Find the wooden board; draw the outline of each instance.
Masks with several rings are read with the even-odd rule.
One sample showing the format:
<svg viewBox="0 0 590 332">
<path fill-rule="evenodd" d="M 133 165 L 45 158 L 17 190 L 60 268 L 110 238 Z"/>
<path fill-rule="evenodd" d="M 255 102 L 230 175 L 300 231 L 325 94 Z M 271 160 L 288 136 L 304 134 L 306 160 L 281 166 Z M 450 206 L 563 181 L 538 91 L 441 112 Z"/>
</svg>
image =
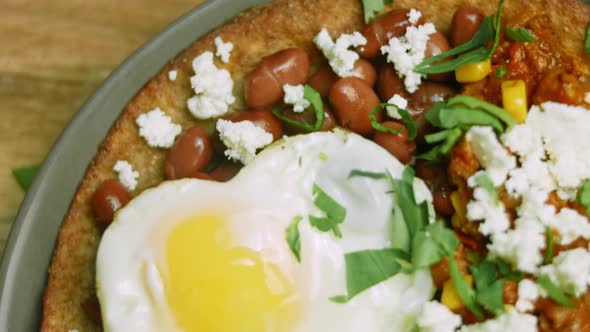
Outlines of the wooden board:
<svg viewBox="0 0 590 332">
<path fill-rule="evenodd" d="M 42 162 L 61 132 L 83 103 L 109 74 L 116 67 L 137 48 L 170 23 L 206 0 L 124 0 L 1 0 L 0 6 L 0 98 L 0 255 L 19 206 L 25 196 L 10 173 L 13 168 Z"/>
</svg>

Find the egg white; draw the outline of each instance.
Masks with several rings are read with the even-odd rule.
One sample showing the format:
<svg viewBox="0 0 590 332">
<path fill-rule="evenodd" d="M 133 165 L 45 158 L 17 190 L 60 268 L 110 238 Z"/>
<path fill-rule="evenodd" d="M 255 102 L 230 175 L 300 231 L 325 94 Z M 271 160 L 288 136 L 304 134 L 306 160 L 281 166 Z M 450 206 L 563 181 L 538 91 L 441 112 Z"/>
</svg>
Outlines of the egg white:
<svg viewBox="0 0 590 332">
<path fill-rule="evenodd" d="M 229 218 L 230 230 L 238 245 L 258 251 L 264 261 L 276 264 L 297 290 L 297 299 L 303 306 L 302 319 L 291 329 L 298 332 L 319 331 L 409 331 L 414 325 L 416 316 L 424 303 L 430 300 L 434 290 L 428 269 L 409 275 L 400 274 L 364 292 L 345 304 L 332 303 L 328 297 L 346 294 L 344 254 L 352 251 L 390 247 L 389 227 L 392 205 L 392 194 L 387 181 L 359 177 L 348 178 L 352 169 L 376 172 L 389 171 L 395 179 L 401 176 L 403 165 L 378 145 L 355 134 L 340 130 L 284 138 L 263 151 L 231 181 L 223 183 L 190 179 L 167 182 L 144 192 L 118 212 L 113 223 L 104 234 L 98 251 L 96 276 L 97 292 L 101 305 L 105 331 L 180 331 L 167 304 L 163 283 L 166 273 L 160 267 L 165 265 L 166 238 L 177 223 L 204 212 L 217 211 Z M 341 226 L 342 238 L 337 240 L 331 233 L 323 233 L 310 226 L 306 216 L 322 214 L 314 205 L 312 190 L 314 182 L 347 209 L 346 219 Z M 285 230 L 297 214 L 304 217 L 299 227 L 301 242 L 301 263 L 296 261 L 285 239 Z M 416 179 L 415 186 L 423 200 L 432 201 L 432 196 L 422 181 Z"/>
</svg>

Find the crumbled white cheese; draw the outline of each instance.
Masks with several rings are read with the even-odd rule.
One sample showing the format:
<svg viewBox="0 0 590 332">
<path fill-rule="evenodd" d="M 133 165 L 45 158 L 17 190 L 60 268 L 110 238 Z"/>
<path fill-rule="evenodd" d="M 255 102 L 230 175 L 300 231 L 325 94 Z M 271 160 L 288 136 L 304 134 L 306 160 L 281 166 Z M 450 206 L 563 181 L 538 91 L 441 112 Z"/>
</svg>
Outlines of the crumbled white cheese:
<svg viewBox="0 0 590 332">
<path fill-rule="evenodd" d="M 355 76 L 353 70 L 355 62 L 359 59 L 359 55 L 349 48 L 365 45 L 367 42 L 366 38 L 358 32 L 355 32 L 351 34 L 343 34 L 334 42 L 326 29 L 324 27 L 317 36 L 315 36 L 313 40 L 318 48 L 328 60 L 331 67 L 336 74 L 341 77 Z"/>
<path fill-rule="evenodd" d="M 245 166 L 254 158 L 257 150 L 270 144 L 273 140 L 273 136 L 250 121 L 233 122 L 221 119 L 215 124 L 221 139 L 228 149 L 224 152 L 228 158 L 241 161 Z"/>
<path fill-rule="evenodd" d="M 588 93 L 585 93 L 584 100 L 586 103 L 590 104 L 590 92 L 586 92 Z"/>
<path fill-rule="evenodd" d="M 220 58 L 222 62 L 227 63 L 228 63 L 231 55 L 231 51 L 232 51 L 234 47 L 233 43 L 229 42 L 224 42 L 221 37 L 217 36 L 214 40 L 215 45 L 216 47 L 216 51 L 215 55 Z"/>
<path fill-rule="evenodd" d="M 284 98 L 284 102 L 287 104 L 293 105 L 293 111 L 298 113 L 302 112 L 311 105 L 310 101 L 304 98 L 304 85 L 298 85 L 295 86 L 287 84 L 283 86 L 283 90 L 285 95 Z"/>
<path fill-rule="evenodd" d="M 513 310 L 496 317 L 495 319 L 491 319 L 481 323 L 470 325 L 464 325 L 458 332 L 504 332 L 508 331 L 529 332 L 538 332 L 537 323 L 537 317 L 529 314 L 524 314 Z"/>
<path fill-rule="evenodd" d="M 397 94 L 396 94 L 390 98 L 387 103 L 392 104 L 401 109 L 406 109 L 407 111 L 408 104 L 408 100 L 401 96 Z M 398 111 L 395 107 L 388 106 L 386 109 L 388 116 L 394 119 L 401 119 L 401 116 Z"/>
<path fill-rule="evenodd" d="M 436 301 L 432 301 L 424 304 L 421 313 L 418 317 L 417 324 L 421 332 L 454 332 L 461 325 L 462 321 L 461 316 L 455 314 L 444 305 Z"/>
<path fill-rule="evenodd" d="M 175 81 L 177 78 L 177 70 L 172 70 L 168 72 L 168 77 L 170 81 Z"/>
<path fill-rule="evenodd" d="M 483 220 L 483 222 L 479 224 L 479 232 L 487 236 L 508 230 L 510 226 L 510 222 L 504 206 L 499 200 L 495 202 L 490 193 L 484 188 L 477 186 L 477 177 L 486 175 L 484 171 L 480 171 L 468 179 L 468 185 L 475 190 L 473 190 L 473 200 L 470 201 L 467 206 L 467 217 L 471 220 Z"/>
<path fill-rule="evenodd" d="M 557 237 L 556 242 L 563 245 L 567 245 L 579 238 L 590 239 L 590 224 L 587 218 L 581 215 L 575 210 L 567 208 L 563 208 L 554 217 L 547 220 L 547 225 L 558 232 L 559 236 Z"/>
<path fill-rule="evenodd" d="M 565 291 L 573 290 L 577 296 L 578 296 L 585 292 L 590 282 L 590 253 L 587 249 L 579 248 L 562 252 L 554 258 L 551 265 L 541 267 L 540 274 L 548 276 L 558 287 Z"/>
<path fill-rule="evenodd" d="M 482 166 L 486 169 L 495 186 L 497 187 L 504 183 L 509 172 L 516 167 L 516 158 L 508 153 L 505 147 L 500 144 L 492 128 L 488 126 L 475 126 L 470 128 L 466 135 L 466 139 L 470 144 L 474 153 Z"/>
<path fill-rule="evenodd" d="M 196 95 L 190 98 L 187 103 L 189 109 L 192 115 L 198 119 L 206 119 L 218 117 L 226 114 L 229 110 L 229 106 L 235 102 L 235 98 L 232 93 L 233 89 L 233 81 L 229 72 L 224 69 L 218 69 L 213 62 L 213 54 L 210 52 L 205 52 L 194 59 L 192 64 L 195 74 L 191 79 L 191 83 Z"/>
<path fill-rule="evenodd" d="M 120 183 L 129 190 L 132 191 L 137 187 L 139 174 L 137 171 L 134 171 L 132 165 L 126 161 L 120 160 L 116 162 L 113 168 L 114 171 L 118 173 L 118 178 Z"/>
<path fill-rule="evenodd" d="M 426 48 L 430 35 L 436 32 L 434 25 L 429 23 L 417 27 L 413 26 L 408 27 L 404 36 L 397 38 L 391 38 L 388 44 L 381 47 L 382 54 L 386 55 L 387 61 L 393 64 L 395 69 L 400 77 L 404 79 L 404 86 L 408 92 L 413 93 L 417 90 L 422 81 L 423 75 L 414 71 L 414 68 L 424 60 Z"/>
<path fill-rule="evenodd" d="M 549 169 L 559 188 L 562 193 L 569 193 L 568 198 L 575 199 L 575 194 L 584 181 L 590 178 L 590 130 L 590 110 L 583 107 L 577 107 L 551 102 L 547 102 L 538 107 L 533 105 L 525 123 L 542 136 L 546 153 L 549 158 Z"/>
<path fill-rule="evenodd" d="M 503 143 L 515 154 L 521 157 L 522 160 L 526 160 L 532 158 L 544 158 L 545 153 L 543 148 L 541 135 L 538 132 L 534 131 L 532 127 L 525 124 L 521 124 L 513 127 L 501 137 Z"/>
<path fill-rule="evenodd" d="M 534 308 L 534 304 L 537 299 L 541 296 L 541 290 L 537 284 L 531 280 L 527 279 L 522 279 L 518 284 L 518 299 L 515 305 L 516 310 L 523 313 L 532 311 Z"/>
<path fill-rule="evenodd" d="M 182 129 L 180 125 L 174 124 L 171 120 L 171 118 L 158 108 L 157 108 L 147 113 L 141 115 L 136 120 L 136 124 L 140 127 L 139 135 L 145 139 L 149 146 L 153 147 L 168 148 L 172 146 L 177 135 L 181 133 Z"/>
<path fill-rule="evenodd" d="M 524 195 L 529 191 L 535 189 L 548 193 L 555 190 L 556 186 L 555 182 L 549 172 L 548 164 L 540 159 L 535 157 L 531 157 L 523 161 L 521 157 L 521 167 L 511 170 L 509 174 L 509 178 L 506 182 L 505 185 L 507 192 L 517 197 Z"/>
<path fill-rule="evenodd" d="M 413 8 L 412 8 L 407 15 L 408 19 L 408 21 L 412 24 L 416 24 L 422 16 L 422 13 L 419 11 Z"/>
<path fill-rule="evenodd" d="M 516 227 L 503 233 L 496 233 L 492 235 L 490 244 L 487 245 L 491 256 L 500 258 L 511 265 L 518 270 L 529 273 L 534 273 L 538 270 L 538 266 L 544 261 L 540 251 L 545 248 L 546 244 L 545 237 L 545 226 L 535 219 L 520 219 L 516 221 Z"/>
</svg>

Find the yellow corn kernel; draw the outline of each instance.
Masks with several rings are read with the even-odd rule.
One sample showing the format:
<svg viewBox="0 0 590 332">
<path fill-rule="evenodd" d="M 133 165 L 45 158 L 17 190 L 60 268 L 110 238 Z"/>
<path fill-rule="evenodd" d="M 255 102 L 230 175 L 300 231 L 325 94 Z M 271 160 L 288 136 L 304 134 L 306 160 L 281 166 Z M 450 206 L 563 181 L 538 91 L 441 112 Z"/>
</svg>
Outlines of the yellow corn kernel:
<svg viewBox="0 0 590 332">
<path fill-rule="evenodd" d="M 527 96 L 526 85 L 523 80 L 510 80 L 502 82 L 501 88 L 502 92 L 503 105 L 504 109 L 512 115 L 518 123 L 523 123 L 526 119 L 528 109 L 527 104 Z"/>
<path fill-rule="evenodd" d="M 511 312 L 515 310 L 515 306 L 513 305 L 508 304 L 504 304 L 504 310 L 507 312 Z"/>
<path fill-rule="evenodd" d="M 492 60 L 488 59 L 480 62 L 466 64 L 460 67 L 455 70 L 455 76 L 457 81 L 461 83 L 470 83 L 477 82 L 483 79 L 490 73 L 491 69 L 491 61 Z"/>
<path fill-rule="evenodd" d="M 450 194 L 451 202 L 455 210 L 455 214 L 459 220 L 460 222 L 464 222 L 467 220 L 466 217 L 466 206 L 463 202 L 458 191 L 456 191 Z"/>
<path fill-rule="evenodd" d="M 450 310 L 455 311 L 460 309 L 464 307 L 464 304 L 460 298 L 458 294 L 454 284 L 451 279 L 444 282 L 443 289 L 441 297 L 441 303 L 449 308 Z M 468 275 L 464 277 L 470 286 L 472 286 L 473 282 L 472 276 Z"/>
</svg>

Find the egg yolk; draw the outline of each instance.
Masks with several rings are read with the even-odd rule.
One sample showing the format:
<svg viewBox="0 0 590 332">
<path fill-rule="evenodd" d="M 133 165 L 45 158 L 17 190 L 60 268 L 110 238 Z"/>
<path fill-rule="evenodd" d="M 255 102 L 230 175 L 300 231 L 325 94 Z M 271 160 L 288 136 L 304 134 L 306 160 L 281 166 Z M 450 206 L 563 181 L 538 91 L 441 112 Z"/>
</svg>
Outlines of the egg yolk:
<svg viewBox="0 0 590 332">
<path fill-rule="evenodd" d="M 299 315 L 292 286 L 284 277 L 276 266 L 264 263 L 257 252 L 247 248 L 233 246 L 226 218 L 214 215 L 205 215 L 185 221 L 174 228 L 168 239 L 166 253 L 168 265 L 168 274 L 165 286 L 168 303 L 180 328 L 187 332 L 197 331 L 220 332 L 286 331 L 292 330 Z"/>
</svg>

